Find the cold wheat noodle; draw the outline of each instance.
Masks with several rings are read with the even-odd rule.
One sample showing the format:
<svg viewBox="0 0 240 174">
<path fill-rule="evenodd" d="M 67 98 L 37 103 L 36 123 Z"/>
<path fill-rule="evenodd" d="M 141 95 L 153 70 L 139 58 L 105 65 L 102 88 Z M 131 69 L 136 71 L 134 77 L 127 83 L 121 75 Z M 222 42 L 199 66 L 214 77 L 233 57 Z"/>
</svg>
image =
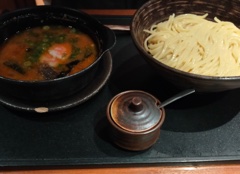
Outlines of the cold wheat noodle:
<svg viewBox="0 0 240 174">
<path fill-rule="evenodd" d="M 240 30 L 233 23 L 226 21 L 221 21 L 215 17 L 213 21 L 206 20 L 207 14 L 202 16 L 191 14 L 186 14 L 175 16 L 174 14 L 170 16 L 168 20 L 152 26 L 149 30 L 143 30 L 150 34 L 145 40 L 144 45 L 145 49 L 157 60 L 167 65 L 180 70 L 196 74 L 212 76 L 240 76 Z"/>
</svg>

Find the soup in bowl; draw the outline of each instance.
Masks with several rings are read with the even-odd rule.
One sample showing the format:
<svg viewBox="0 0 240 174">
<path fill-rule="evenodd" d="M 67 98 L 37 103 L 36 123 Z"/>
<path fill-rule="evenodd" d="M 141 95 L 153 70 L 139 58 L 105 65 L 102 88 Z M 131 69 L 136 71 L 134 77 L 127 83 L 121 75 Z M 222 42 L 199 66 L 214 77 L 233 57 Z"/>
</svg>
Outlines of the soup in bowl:
<svg viewBox="0 0 240 174">
<path fill-rule="evenodd" d="M 0 76 L 16 80 L 31 81 L 38 81 L 55 79 L 74 74 L 81 71 L 91 65 L 95 61 L 98 56 L 98 50 L 97 46 L 93 40 L 89 35 L 69 26 L 70 27 L 60 26 L 51 26 L 47 25 L 38 27 L 30 28 L 15 34 L 5 41 L 0 48 Z"/>
<path fill-rule="evenodd" d="M 7 13 L 0 17 L 0 74 L 1 92 L 10 96 L 25 100 L 36 101 L 40 101 L 57 100 L 74 94 L 87 86 L 92 81 L 97 74 L 97 70 L 101 68 L 99 64 L 104 54 L 114 46 L 115 42 L 115 36 L 113 32 L 91 16 L 83 12 L 67 8 L 50 6 L 38 6 L 33 8 L 22 9 Z"/>
</svg>

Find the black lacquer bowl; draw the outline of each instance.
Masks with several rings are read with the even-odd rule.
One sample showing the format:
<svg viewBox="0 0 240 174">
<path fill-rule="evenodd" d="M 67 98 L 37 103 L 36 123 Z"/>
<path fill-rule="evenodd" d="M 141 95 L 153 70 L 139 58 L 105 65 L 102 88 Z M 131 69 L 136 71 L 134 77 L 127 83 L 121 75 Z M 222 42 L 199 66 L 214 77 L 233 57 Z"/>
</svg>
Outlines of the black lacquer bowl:
<svg viewBox="0 0 240 174">
<path fill-rule="evenodd" d="M 202 92 L 216 92 L 229 90 L 239 88 L 240 86 L 240 76 L 228 77 L 222 77 L 206 76 L 198 75 L 181 71 L 170 67 L 154 59 L 144 48 L 143 43 L 147 36 L 147 33 L 143 32 L 144 29 L 148 29 L 154 24 L 168 19 L 170 15 L 174 13 L 177 15 L 186 13 L 190 13 L 194 14 L 201 15 L 208 13 L 209 20 L 217 16 L 220 20 L 224 20 L 232 22 L 237 26 L 240 27 L 240 9 L 239 11 L 240 4 L 239 0 L 221 0 L 223 1 L 214 0 L 210 1 L 206 0 L 167 0 L 169 1 L 161 0 L 150 0 L 140 7 L 136 12 L 132 20 L 131 29 L 131 35 L 136 46 L 139 51 L 143 57 L 156 72 L 177 86 L 181 88 L 193 88 L 197 91 Z"/>
<path fill-rule="evenodd" d="M 0 43 L 3 43 L 5 39 L 10 37 L 17 32 L 25 29 L 31 27 L 49 25 L 61 25 L 74 27 L 84 32 L 92 37 L 97 45 L 99 52 L 97 60 L 87 68 L 75 74 L 51 80 L 41 81 L 32 81 L 34 82 L 14 80 L 2 77 L 0 77 L 0 92 L 6 95 L 8 95 L 14 98 L 32 101 L 46 101 L 57 100 L 73 95 L 78 92 L 95 79 L 97 69 L 101 68 L 98 63 L 102 60 L 103 55 L 113 47 L 115 43 L 115 34 L 108 28 L 103 25 L 93 17 L 85 13 L 80 11 L 62 7 L 50 6 L 38 6 L 30 8 L 22 9 L 10 12 L 0 16 Z"/>
</svg>

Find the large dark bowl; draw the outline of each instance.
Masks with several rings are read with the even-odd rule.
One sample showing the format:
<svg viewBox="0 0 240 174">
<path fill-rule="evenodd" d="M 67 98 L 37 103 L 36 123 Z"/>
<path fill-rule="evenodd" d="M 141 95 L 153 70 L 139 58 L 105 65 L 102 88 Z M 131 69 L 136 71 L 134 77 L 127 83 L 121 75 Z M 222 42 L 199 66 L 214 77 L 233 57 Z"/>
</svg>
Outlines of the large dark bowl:
<svg viewBox="0 0 240 174">
<path fill-rule="evenodd" d="M 131 32 L 132 38 L 137 48 L 146 61 L 157 71 L 155 72 L 160 74 L 160 75 L 179 87 L 184 88 L 193 88 L 197 91 L 202 92 L 213 92 L 224 91 L 239 88 L 240 86 L 240 76 L 228 77 L 221 77 L 205 76 L 193 74 L 181 71 L 170 67 L 154 59 L 144 48 L 143 44 L 145 39 L 146 39 L 147 35 L 143 30 L 148 29 L 154 24 L 168 19 L 168 17 L 174 13 L 177 15 L 187 13 L 202 15 L 208 13 L 209 19 L 214 19 L 212 18 L 217 17 L 221 20 L 225 20 L 233 22 L 236 26 L 240 27 L 240 0 L 220 0 L 222 1 L 216 0 L 209 1 L 207 0 L 150 0 L 139 8 L 136 12 L 132 20 L 131 28 Z"/>
<path fill-rule="evenodd" d="M 44 101 L 60 99 L 74 94 L 84 88 L 87 84 L 93 80 L 99 67 L 98 66 L 102 58 L 104 53 L 113 47 L 115 43 L 115 36 L 113 32 L 108 28 L 103 25 L 91 16 L 85 13 L 80 11 L 67 8 L 51 6 L 38 6 L 30 8 L 22 9 L 4 14 L 5 15 L 0 16 L 0 43 L 3 43 L 5 39 L 10 37 L 17 32 L 25 29 L 31 27 L 47 25 L 57 25 L 72 26 L 86 33 L 91 36 L 94 40 L 98 47 L 99 52 L 97 60 L 87 68 L 79 72 L 72 75 L 59 78 L 53 80 L 39 81 L 24 81 L 14 80 L 2 77 L 0 77 L 0 92 L 19 99 L 29 100 L 36 101 Z"/>
</svg>

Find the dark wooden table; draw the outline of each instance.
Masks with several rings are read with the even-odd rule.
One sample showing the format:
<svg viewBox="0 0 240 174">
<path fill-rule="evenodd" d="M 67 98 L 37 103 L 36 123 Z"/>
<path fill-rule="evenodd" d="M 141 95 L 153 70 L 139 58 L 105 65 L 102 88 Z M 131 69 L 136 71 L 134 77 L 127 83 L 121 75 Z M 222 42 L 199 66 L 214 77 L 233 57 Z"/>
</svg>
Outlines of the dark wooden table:
<svg viewBox="0 0 240 174">
<path fill-rule="evenodd" d="M 43 169 L 10 169 L 0 170 L 0 174 L 81 174 L 111 174 L 131 174 L 135 173 L 140 174 L 239 174 L 240 172 L 240 164 L 213 164 L 209 165 L 209 164 L 200 165 L 194 164 L 195 165 L 177 166 L 141 166 L 143 167 L 135 166 L 125 167 L 121 166 L 101 168 L 77 168 L 79 167 L 68 169 L 70 168 L 65 168 Z"/>
</svg>

